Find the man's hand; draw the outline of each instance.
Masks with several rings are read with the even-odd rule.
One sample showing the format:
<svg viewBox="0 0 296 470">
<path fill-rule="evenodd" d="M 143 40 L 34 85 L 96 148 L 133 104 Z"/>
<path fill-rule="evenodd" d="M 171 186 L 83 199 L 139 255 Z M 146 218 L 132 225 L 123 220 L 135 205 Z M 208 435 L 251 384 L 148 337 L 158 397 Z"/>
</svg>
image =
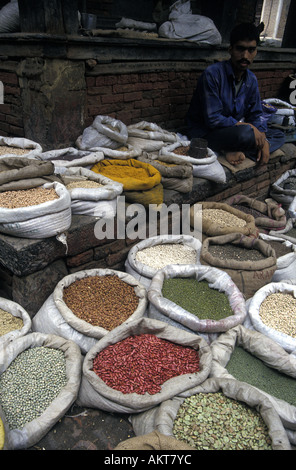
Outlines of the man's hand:
<svg viewBox="0 0 296 470">
<path fill-rule="evenodd" d="M 267 140 L 265 138 L 265 144 L 264 142 L 263 148 L 258 150 L 257 158 L 257 162 L 261 165 L 267 164 L 269 160 L 270 156 L 269 148 L 269 144 Z"/>
</svg>

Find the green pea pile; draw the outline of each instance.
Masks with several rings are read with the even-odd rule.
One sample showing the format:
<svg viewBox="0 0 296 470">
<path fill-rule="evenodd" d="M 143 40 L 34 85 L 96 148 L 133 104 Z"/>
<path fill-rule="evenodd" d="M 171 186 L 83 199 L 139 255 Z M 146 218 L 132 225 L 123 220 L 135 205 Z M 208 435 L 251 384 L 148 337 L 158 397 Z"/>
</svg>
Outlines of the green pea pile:
<svg viewBox="0 0 296 470">
<path fill-rule="evenodd" d="M 66 369 L 66 364 L 64 353 L 60 350 L 41 346 L 27 349 L 21 353 L 14 359 L 6 370 L 0 375 L 0 403 L 10 429 L 21 429 L 26 424 L 39 417 L 57 396 L 67 382 Z"/>
<path fill-rule="evenodd" d="M 162 295 L 187 311 L 195 315 L 200 319 L 220 320 L 229 316 L 233 315 L 233 313 L 227 294 L 210 287 L 206 280 L 198 281 L 197 279 L 191 278 L 176 277 L 163 280 Z"/>
<path fill-rule="evenodd" d="M 296 379 L 266 365 L 263 361 L 240 346 L 236 346 L 233 351 L 230 359 L 226 367 L 230 374 L 240 381 L 246 382 L 275 397 L 281 399 L 294 406 L 296 406 Z"/>
<path fill-rule="evenodd" d="M 226 396 L 221 392 L 213 393 L 200 393 L 192 396 L 185 399 L 179 409 L 173 425 L 173 434 L 176 439 L 183 441 L 198 450 L 272 450 L 272 443 L 267 426 L 258 411 L 244 403 L 235 400 Z"/>
</svg>

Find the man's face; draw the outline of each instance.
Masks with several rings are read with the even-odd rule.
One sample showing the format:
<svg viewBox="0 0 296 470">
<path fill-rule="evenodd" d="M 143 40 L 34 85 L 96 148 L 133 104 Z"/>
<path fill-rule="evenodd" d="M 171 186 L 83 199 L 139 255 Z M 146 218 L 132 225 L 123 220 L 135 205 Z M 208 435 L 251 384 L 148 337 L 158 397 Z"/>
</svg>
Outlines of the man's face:
<svg viewBox="0 0 296 470">
<path fill-rule="evenodd" d="M 231 57 L 232 64 L 234 68 L 234 70 L 240 73 L 246 70 L 252 63 L 257 53 L 257 44 L 255 40 L 253 41 L 243 40 L 239 41 L 229 48 L 229 52 Z"/>
</svg>

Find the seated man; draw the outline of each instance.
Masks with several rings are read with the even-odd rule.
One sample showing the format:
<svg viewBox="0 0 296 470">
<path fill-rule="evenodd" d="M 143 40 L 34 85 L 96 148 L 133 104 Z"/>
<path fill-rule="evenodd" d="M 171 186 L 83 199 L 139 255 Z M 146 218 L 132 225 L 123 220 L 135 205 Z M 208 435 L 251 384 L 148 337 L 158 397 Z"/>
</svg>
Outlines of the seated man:
<svg viewBox="0 0 296 470">
<path fill-rule="evenodd" d="M 268 128 L 263 114 L 257 79 L 255 75 L 248 68 L 252 63 L 257 53 L 257 46 L 259 42 L 259 32 L 254 24 L 244 23 L 235 27 L 231 32 L 229 49 L 230 59 L 212 64 L 204 71 L 199 79 L 187 114 L 188 138 L 205 138 L 208 142 L 208 147 L 216 152 L 224 154 L 228 162 L 234 165 L 241 163 L 247 157 L 261 164 L 267 164 L 270 154 L 284 144 L 284 133 L 276 129 Z"/>
</svg>

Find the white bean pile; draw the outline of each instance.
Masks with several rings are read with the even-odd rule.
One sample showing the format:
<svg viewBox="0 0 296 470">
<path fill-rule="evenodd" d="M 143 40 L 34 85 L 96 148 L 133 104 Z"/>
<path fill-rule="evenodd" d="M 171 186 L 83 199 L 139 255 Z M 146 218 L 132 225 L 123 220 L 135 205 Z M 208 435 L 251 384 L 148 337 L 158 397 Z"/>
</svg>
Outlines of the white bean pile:
<svg viewBox="0 0 296 470">
<path fill-rule="evenodd" d="M 243 227 L 247 224 L 245 220 L 240 218 L 233 214 L 222 209 L 203 209 L 202 212 L 202 218 L 203 220 L 207 220 L 215 222 L 221 227 L 231 227 L 235 226 L 239 227 Z"/>
<path fill-rule="evenodd" d="M 262 302 L 259 310 L 259 314 L 262 321 L 265 324 L 269 327 L 293 337 L 296 338 L 296 300 L 291 293 L 286 294 L 280 292 L 271 294 Z"/>
<path fill-rule="evenodd" d="M 161 269 L 170 264 L 192 264 L 196 263 L 197 253 L 195 249 L 187 245 L 179 244 L 169 243 L 167 244 L 162 244 L 149 247 L 144 249 L 137 252 L 136 256 L 136 260 L 141 263 L 156 269 Z"/>
</svg>

